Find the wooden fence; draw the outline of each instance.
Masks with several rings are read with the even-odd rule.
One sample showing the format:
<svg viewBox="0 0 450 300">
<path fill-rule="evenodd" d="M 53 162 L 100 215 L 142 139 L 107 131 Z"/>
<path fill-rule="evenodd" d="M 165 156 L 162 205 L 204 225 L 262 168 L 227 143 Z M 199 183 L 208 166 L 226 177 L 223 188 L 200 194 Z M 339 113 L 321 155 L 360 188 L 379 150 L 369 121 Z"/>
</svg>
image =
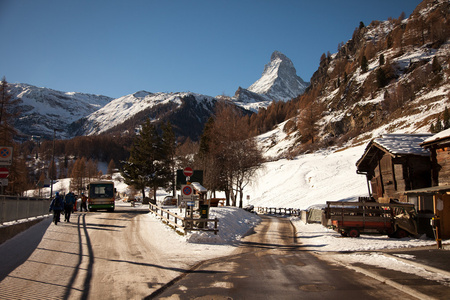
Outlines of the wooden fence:
<svg viewBox="0 0 450 300">
<path fill-rule="evenodd" d="M 160 216 L 164 221 L 178 229 L 184 232 L 191 231 L 212 231 L 215 235 L 219 231 L 218 226 L 219 221 L 217 218 L 211 219 L 189 218 L 184 217 L 151 203 L 150 202 L 149 207 L 150 211 L 156 215 Z M 207 223 L 214 223 L 210 228 Z"/>
<path fill-rule="evenodd" d="M 256 209 L 257 213 L 264 214 L 278 215 L 293 216 L 301 216 L 301 211 L 300 209 L 292 208 L 285 208 L 265 207 L 257 207 Z"/>
</svg>

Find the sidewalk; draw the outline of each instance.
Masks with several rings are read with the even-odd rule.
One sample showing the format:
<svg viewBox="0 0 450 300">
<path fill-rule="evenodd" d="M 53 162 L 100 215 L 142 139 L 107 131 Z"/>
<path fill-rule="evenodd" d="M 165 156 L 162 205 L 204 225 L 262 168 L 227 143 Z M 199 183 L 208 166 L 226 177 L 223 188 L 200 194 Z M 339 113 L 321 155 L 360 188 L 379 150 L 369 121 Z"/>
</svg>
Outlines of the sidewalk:
<svg viewBox="0 0 450 300">
<path fill-rule="evenodd" d="M 444 249 L 438 249 L 435 247 L 425 247 L 398 249 L 392 249 L 380 251 L 383 255 L 405 264 L 405 270 L 397 270 L 371 264 L 367 264 L 362 262 L 347 262 L 341 259 L 335 260 L 337 262 L 344 265 L 349 268 L 392 286 L 418 299 L 450 299 L 450 245 L 444 245 Z M 416 272 L 406 271 L 407 268 L 414 270 Z"/>
</svg>

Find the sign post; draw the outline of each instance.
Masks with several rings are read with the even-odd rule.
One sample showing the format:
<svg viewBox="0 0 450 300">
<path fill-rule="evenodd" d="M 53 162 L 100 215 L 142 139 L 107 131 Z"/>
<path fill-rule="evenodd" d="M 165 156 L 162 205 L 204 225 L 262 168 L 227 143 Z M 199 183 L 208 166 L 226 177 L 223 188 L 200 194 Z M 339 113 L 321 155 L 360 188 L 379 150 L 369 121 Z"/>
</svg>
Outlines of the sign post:
<svg viewBox="0 0 450 300">
<path fill-rule="evenodd" d="M 193 200 L 193 189 L 192 185 L 188 184 L 187 185 L 183 185 L 181 186 L 181 190 L 182 202 L 184 202 L 188 207 L 186 207 L 185 216 L 188 214 L 188 210 L 191 219 L 193 216 L 193 207 L 195 204 Z"/>
</svg>

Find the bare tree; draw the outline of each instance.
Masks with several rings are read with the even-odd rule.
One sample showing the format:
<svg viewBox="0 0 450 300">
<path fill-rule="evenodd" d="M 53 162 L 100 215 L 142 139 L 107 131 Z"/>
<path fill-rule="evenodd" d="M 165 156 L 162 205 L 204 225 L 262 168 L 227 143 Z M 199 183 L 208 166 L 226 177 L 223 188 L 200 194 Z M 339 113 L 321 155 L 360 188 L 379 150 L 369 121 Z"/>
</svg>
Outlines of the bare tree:
<svg viewBox="0 0 450 300">
<path fill-rule="evenodd" d="M 206 186 L 211 189 L 216 190 L 223 190 L 226 195 L 227 205 L 232 205 L 236 206 L 237 196 L 234 192 L 239 193 L 240 199 L 240 206 L 242 206 L 243 189 L 245 187 L 257 168 L 262 164 L 262 155 L 255 142 L 250 136 L 249 124 L 241 115 L 241 113 L 234 107 L 225 103 L 220 103 L 217 107 L 214 120 L 208 122 L 201 140 L 199 153 L 205 169 Z"/>
</svg>

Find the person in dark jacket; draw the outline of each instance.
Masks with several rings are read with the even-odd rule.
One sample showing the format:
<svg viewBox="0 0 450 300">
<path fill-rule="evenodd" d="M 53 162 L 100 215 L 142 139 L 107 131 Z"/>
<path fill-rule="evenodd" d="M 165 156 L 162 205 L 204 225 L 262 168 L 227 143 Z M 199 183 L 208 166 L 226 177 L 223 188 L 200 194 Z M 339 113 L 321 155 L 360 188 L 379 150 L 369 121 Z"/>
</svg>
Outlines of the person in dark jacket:
<svg viewBox="0 0 450 300">
<path fill-rule="evenodd" d="M 50 205 L 49 211 L 50 213 L 53 209 L 54 216 L 53 217 L 53 222 L 54 222 L 56 226 L 57 224 L 60 220 L 60 214 L 61 212 L 64 208 L 64 202 L 62 196 L 58 193 L 60 192 L 56 192 L 55 196 L 52 201 Z"/>
<path fill-rule="evenodd" d="M 72 193 L 74 192 L 69 191 L 68 195 L 67 193 L 64 200 L 65 219 L 66 222 L 70 222 L 70 216 L 72 212 L 74 205 L 76 202 L 75 195 Z"/>
</svg>

